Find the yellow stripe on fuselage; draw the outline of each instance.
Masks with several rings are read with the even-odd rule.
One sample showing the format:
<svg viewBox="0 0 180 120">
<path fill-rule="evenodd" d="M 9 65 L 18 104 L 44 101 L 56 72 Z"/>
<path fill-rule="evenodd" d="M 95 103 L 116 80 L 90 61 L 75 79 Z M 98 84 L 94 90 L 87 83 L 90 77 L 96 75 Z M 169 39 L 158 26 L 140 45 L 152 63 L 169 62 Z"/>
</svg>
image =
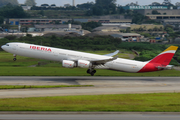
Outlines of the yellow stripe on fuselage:
<svg viewBox="0 0 180 120">
<path fill-rule="evenodd" d="M 171 46 L 164 51 L 163 52 L 174 50 L 176 51 L 178 48 L 177 46 Z"/>
</svg>

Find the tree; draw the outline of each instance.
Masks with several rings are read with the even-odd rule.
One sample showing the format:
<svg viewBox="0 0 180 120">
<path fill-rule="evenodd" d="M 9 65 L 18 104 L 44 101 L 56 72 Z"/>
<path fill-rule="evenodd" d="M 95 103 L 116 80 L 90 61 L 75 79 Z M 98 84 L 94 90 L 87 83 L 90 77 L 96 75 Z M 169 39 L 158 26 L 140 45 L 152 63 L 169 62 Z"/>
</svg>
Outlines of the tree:
<svg viewBox="0 0 180 120">
<path fill-rule="evenodd" d="M 76 6 L 80 9 L 89 9 L 95 4 L 92 2 L 86 2 L 88 3 L 79 4 Z"/>
<path fill-rule="evenodd" d="M 141 35 L 143 35 L 145 37 L 150 37 L 152 36 L 148 33 L 141 33 Z"/>
<path fill-rule="evenodd" d="M 9 29 L 10 27 L 10 25 L 8 24 L 3 24 L 0 26 L 4 29 Z"/>
<path fill-rule="evenodd" d="M 153 10 L 152 13 L 153 14 L 160 14 L 157 10 Z"/>
<path fill-rule="evenodd" d="M 165 1 L 161 4 L 163 5 L 170 6 L 174 6 L 171 2 L 171 0 L 163 0 Z"/>
<path fill-rule="evenodd" d="M 180 2 L 176 2 L 175 5 L 179 7 L 180 6 Z"/>
<path fill-rule="evenodd" d="M 103 15 L 103 8 L 100 6 L 94 6 L 93 9 L 93 14 L 96 15 Z"/>
<path fill-rule="evenodd" d="M 153 29 L 154 31 L 158 31 L 159 29 L 155 26 Z"/>
<path fill-rule="evenodd" d="M 112 4 L 114 4 L 115 5 L 117 0 L 96 0 L 96 5 L 106 6 Z"/>
<path fill-rule="evenodd" d="M 0 24 L 3 24 L 4 20 L 4 17 L 0 16 Z"/>
<path fill-rule="evenodd" d="M 165 31 L 169 34 L 173 34 L 174 32 L 173 28 L 169 27 L 165 27 Z"/>
<path fill-rule="evenodd" d="M 44 11 L 42 10 L 38 13 L 43 16 L 44 16 Z"/>
<path fill-rule="evenodd" d="M 131 32 L 131 28 L 129 27 L 126 28 L 126 33 L 130 33 Z"/>
<path fill-rule="evenodd" d="M 154 2 L 150 5 L 155 6 L 160 6 L 161 4 L 157 2 Z"/>
<path fill-rule="evenodd" d="M 91 31 L 93 29 L 102 25 L 100 22 L 88 22 L 86 23 L 82 23 L 82 29 L 88 30 Z"/>
<path fill-rule="evenodd" d="M 10 3 L 10 4 L 15 5 L 19 5 L 18 1 L 16 0 L 0 0 L 0 7 L 3 6 L 4 6 Z"/>
<path fill-rule="evenodd" d="M 135 13 L 135 12 L 131 15 L 133 16 L 132 23 L 138 24 L 142 24 L 145 19 L 147 19 L 146 16 L 143 15 L 139 13 Z"/>
<path fill-rule="evenodd" d="M 125 9 L 123 7 L 119 7 L 118 10 L 119 14 L 124 14 L 125 13 Z"/>
<path fill-rule="evenodd" d="M 24 4 L 28 6 L 35 6 L 36 4 L 35 0 L 26 0 Z"/>
<path fill-rule="evenodd" d="M 92 11 L 94 12 L 91 12 L 95 15 L 101 15 L 106 14 L 104 15 L 112 14 L 116 14 L 117 13 L 116 8 L 116 0 L 96 0 L 96 4 L 92 7 Z"/>
<path fill-rule="evenodd" d="M 24 11 L 21 6 L 13 6 L 12 4 L 8 4 L 5 6 L 0 8 L 0 16 L 4 17 L 5 18 L 23 18 L 28 17 L 28 14 L 24 12 Z"/>
<path fill-rule="evenodd" d="M 167 24 L 164 29 L 167 30 L 169 28 L 173 29 L 175 28 L 171 25 Z"/>
<path fill-rule="evenodd" d="M 130 2 L 132 3 L 130 3 L 125 6 L 140 6 L 136 3 Z"/>
</svg>

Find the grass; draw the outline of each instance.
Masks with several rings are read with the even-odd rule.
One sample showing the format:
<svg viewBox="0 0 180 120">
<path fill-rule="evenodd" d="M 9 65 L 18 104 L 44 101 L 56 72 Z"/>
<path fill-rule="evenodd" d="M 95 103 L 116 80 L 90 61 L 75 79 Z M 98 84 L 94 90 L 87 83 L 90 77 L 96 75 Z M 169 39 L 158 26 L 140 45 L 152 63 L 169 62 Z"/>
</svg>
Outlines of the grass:
<svg viewBox="0 0 180 120">
<path fill-rule="evenodd" d="M 87 69 L 80 68 L 76 68 L 72 69 L 59 67 L 0 67 L 0 76 L 91 76 L 85 72 Z M 95 76 L 142 76 L 140 77 L 149 76 L 162 76 L 166 77 L 171 76 L 171 77 L 180 76 L 179 71 L 175 70 L 167 70 L 155 72 L 143 73 L 129 73 L 116 71 L 108 70 L 97 70 L 97 74 L 96 72 Z"/>
<path fill-rule="evenodd" d="M 0 89 L 23 89 L 38 88 L 56 88 L 71 87 L 91 87 L 94 85 L 45 85 L 41 86 L 33 85 L 0 85 Z"/>
<path fill-rule="evenodd" d="M 41 61 L 39 59 L 29 58 L 27 57 L 17 56 L 17 61 L 14 62 L 13 59 L 13 57 L 14 59 L 13 54 L 4 52 L 0 52 L 0 67 L 24 67 L 37 64 L 39 62 L 37 61 Z"/>
<path fill-rule="evenodd" d="M 62 63 L 50 61 L 37 59 L 25 57 L 17 56 L 17 61 L 15 62 L 11 59 L 13 59 L 13 55 L 9 53 L 4 52 L 0 52 L 0 76 L 90 76 L 90 75 L 86 73 L 87 69 L 79 68 L 70 69 L 68 68 L 63 68 L 61 64 Z M 168 70 L 155 72 L 143 73 L 129 73 L 116 71 L 106 70 L 97 70 L 97 74 L 96 72 L 95 76 L 180 76 L 179 71 L 173 70 Z M 106 54 L 114 51 L 97 51 L 96 54 Z M 39 62 L 44 64 L 37 67 L 28 67 L 32 65 L 37 65 Z M 119 56 L 122 57 L 127 58 L 128 56 L 129 55 L 125 54 L 120 53 Z"/>
<path fill-rule="evenodd" d="M 17 61 L 14 62 L 13 59 L 13 57 L 14 59 L 13 54 L 5 52 L 0 52 L 0 67 L 27 67 L 32 65 L 36 65 L 39 63 L 37 62 L 42 62 L 47 63 L 46 66 L 51 67 L 62 65 L 58 62 L 51 61 L 45 60 L 37 59 L 26 57 L 21 56 L 17 56 Z M 86 51 L 89 53 L 102 54 L 100 55 L 111 53 L 115 51 L 95 51 L 97 52 L 91 51 Z M 123 53 L 119 53 L 118 56 L 122 58 L 127 58 L 128 60 L 129 56 L 130 55 Z M 48 65 L 49 64 L 51 65 Z"/>
<path fill-rule="evenodd" d="M 0 110 L 3 111 L 90 111 L 113 111 L 134 112 L 180 112 L 180 93 L 157 93 L 155 94 L 133 94 L 111 95 L 102 95 L 80 96 L 72 96 L 50 97 L 28 98 L 1 99 L 0 100 Z"/>
</svg>

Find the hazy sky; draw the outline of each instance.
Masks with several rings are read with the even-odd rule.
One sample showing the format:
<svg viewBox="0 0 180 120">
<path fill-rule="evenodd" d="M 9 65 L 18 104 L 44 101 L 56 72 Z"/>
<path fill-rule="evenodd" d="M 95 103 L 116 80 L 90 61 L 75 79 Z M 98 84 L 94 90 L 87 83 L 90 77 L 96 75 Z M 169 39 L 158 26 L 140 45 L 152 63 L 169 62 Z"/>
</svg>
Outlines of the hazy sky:
<svg viewBox="0 0 180 120">
<path fill-rule="evenodd" d="M 161 3 L 165 0 L 117 0 L 117 4 L 124 5 L 125 5 L 129 3 L 138 1 L 138 4 L 141 5 L 147 5 L 152 3 L 153 2 L 157 2 Z M 72 4 L 72 0 L 36 0 L 36 2 L 38 6 L 45 3 L 52 5 L 50 4 L 56 4 L 56 6 L 63 6 L 63 5 L 68 3 L 71 4 Z M 95 0 L 75 0 L 76 5 L 78 4 L 87 3 L 88 1 L 91 2 L 91 1 L 95 2 Z M 171 3 L 176 4 L 174 3 L 179 2 L 179 0 L 171 0 Z M 21 3 L 23 3 L 26 1 L 24 0 L 18 0 L 20 4 Z"/>
</svg>

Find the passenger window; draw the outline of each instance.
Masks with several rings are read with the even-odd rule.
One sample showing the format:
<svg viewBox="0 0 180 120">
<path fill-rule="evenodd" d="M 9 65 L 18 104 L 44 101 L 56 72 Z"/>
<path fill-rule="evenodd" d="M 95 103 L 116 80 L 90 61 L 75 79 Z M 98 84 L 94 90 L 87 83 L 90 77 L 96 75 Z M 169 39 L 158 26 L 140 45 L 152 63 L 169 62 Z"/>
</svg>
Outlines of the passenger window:
<svg viewBox="0 0 180 120">
<path fill-rule="evenodd" d="M 6 46 L 9 46 L 9 44 L 6 44 Z"/>
</svg>

